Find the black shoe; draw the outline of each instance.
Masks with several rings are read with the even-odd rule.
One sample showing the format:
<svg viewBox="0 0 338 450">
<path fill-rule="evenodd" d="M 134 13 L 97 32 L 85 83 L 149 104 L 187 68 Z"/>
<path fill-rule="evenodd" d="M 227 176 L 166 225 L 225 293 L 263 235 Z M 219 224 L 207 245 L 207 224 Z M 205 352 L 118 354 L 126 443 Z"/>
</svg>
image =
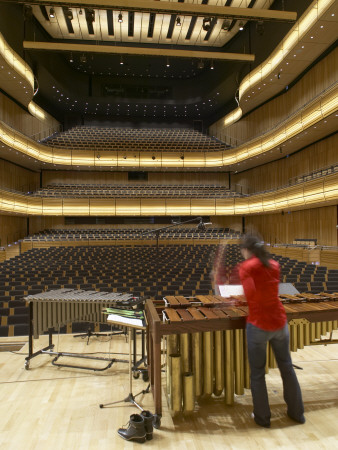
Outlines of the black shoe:
<svg viewBox="0 0 338 450">
<path fill-rule="evenodd" d="M 140 443 L 144 443 L 146 440 L 146 434 L 144 418 L 138 414 L 131 414 L 128 428 L 122 428 L 118 429 L 118 434 L 124 439 L 128 441 L 132 441 Z"/>
<path fill-rule="evenodd" d="M 300 418 L 296 418 L 292 416 L 288 413 L 287 412 L 288 417 L 298 423 L 303 424 L 307 421 L 306 420 L 303 414 Z"/>
<path fill-rule="evenodd" d="M 149 411 L 142 411 L 141 414 L 142 418 L 143 416 L 145 426 L 146 434 L 146 440 L 151 440 L 153 437 L 153 422 L 154 418 L 153 414 Z"/>
<path fill-rule="evenodd" d="M 264 423 L 264 424 L 257 420 L 254 414 L 255 413 L 251 413 L 251 416 L 254 420 L 256 424 L 262 427 L 269 428 L 270 428 L 271 425 L 269 421 L 269 423 Z"/>
</svg>

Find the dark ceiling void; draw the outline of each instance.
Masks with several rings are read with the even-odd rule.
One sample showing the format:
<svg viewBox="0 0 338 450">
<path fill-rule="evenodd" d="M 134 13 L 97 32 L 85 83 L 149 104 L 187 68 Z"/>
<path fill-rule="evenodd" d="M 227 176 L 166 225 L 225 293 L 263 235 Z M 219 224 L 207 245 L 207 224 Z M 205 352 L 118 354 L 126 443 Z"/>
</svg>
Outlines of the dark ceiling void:
<svg viewBox="0 0 338 450">
<path fill-rule="evenodd" d="M 47 51 L 22 50 L 22 40 L 58 42 L 49 35 L 33 15 L 27 15 L 23 3 L 1 2 L 0 29 L 9 43 L 25 60 L 32 67 L 40 88 L 33 100 L 61 122 L 70 115 L 77 118 L 94 117 L 142 120 L 146 119 L 163 121 L 184 120 L 201 120 L 209 125 L 232 110 L 236 105 L 235 96 L 242 79 L 268 56 L 293 25 L 292 23 L 267 22 L 260 24 L 256 21 L 247 22 L 243 31 L 236 34 L 233 38 L 217 51 L 255 54 L 255 63 L 180 58 L 105 55 L 77 52 L 54 53 Z M 135 40 L 138 33 L 134 11 L 121 11 L 123 24 L 112 10 L 106 10 L 106 31 L 108 38 L 120 36 L 122 24 L 129 42 L 110 41 L 112 45 L 143 46 Z M 180 18 L 181 34 L 188 42 L 196 31 L 197 17 L 193 15 L 183 27 L 184 18 L 176 13 L 170 15 L 165 36 L 168 40 L 177 34 Z M 208 41 L 217 21 L 212 17 L 208 23 L 209 29 L 203 33 L 201 46 L 171 46 L 175 49 L 203 51 L 216 51 Z M 297 10 L 300 15 L 312 0 L 279 0 L 272 3 L 271 9 Z M 98 26 L 99 20 L 92 8 L 82 7 L 81 15 L 90 36 L 94 36 L 94 28 Z M 75 26 L 70 7 L 63 6 L 63 17 L 70 35 Z M 219 33 L 226 33 L 238 26 L 238 19 L 223 19 Z M 156 13 L 151 13 L 145 34 L 152 38 L 156 24 Z M 50 20 L 50 4 L 38 7 L 45 20 Z M 94 43 L 88 40 L 67 39 L 71 43 Z M 151 43 L 154 48 L 170 48 L 162 44 Z M 222 1 L 223 6 L 233 6 L 233 1 Z M 252 8 L 255 2 L 251 0 L 247 6 Z M 202 4 L 208 5 L 208 0 L 202 0 Z"/>
</svg>

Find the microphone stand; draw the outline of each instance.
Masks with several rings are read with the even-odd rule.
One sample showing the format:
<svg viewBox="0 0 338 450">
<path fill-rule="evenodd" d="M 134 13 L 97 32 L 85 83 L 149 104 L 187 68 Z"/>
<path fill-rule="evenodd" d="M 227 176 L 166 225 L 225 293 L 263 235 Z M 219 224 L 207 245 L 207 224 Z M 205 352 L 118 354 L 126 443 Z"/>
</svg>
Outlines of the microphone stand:
<svg viewBox="0 0 338 450">
<path fill-rule="evenodd" d="M 141 234 L 143 236 L 149 235 L 154 233 L 156 237 L 156 256 L 157 278 L 158 278 L 159 256 L 159 239 L 161 232 L 165 231 L 169 229 L 177 227 L 188 223 L 199 222 L 198 225 L 198 230 L 203 231 L 205 230 L 205 225 L 202 217 L 197 217 L 181 222 L 174 223 L 170 225 L 152 230 L 150 230 Z"/>
<path fill-rule="evenodd" d="M 199 223 L 197 228 L 201 231 L 205 231 L 205 225 L 202 217 L 196 217 L 192 219 L 191 219 L 181 222 L 174 223 L 170 225 L 152 230 L 150 230 L 141 234 L 141 236 L 145 236 L 154 233 L 156 236 L 156 240 L 157 254 L 158 256 L 159 241 L 159 237 L 162 231 L 165 231 L 172 228 L 189 223 L 192 223 L 198 221 Z"/>
</svg>

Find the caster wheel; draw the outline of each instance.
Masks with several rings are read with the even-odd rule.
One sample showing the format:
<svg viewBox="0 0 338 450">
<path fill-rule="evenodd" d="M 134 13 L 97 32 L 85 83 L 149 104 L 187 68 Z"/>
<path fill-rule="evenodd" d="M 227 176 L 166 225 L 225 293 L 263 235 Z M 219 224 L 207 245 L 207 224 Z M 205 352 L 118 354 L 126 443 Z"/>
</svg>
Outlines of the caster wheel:
<svg viewBox="0 0 338 450">
<path fill-rule="evenodd" d="M 143 372 L 142 375 L 143 381 L 147 382 L 148 380 L 149 382 L 149 377 L 148 372 Z"/>
<path fill-rule="evenodd" d="M 138 379 L 140 375 L 139 372 L 135 372 L 134 371 L 133 376 L 134 379 Z"/>
</svg>

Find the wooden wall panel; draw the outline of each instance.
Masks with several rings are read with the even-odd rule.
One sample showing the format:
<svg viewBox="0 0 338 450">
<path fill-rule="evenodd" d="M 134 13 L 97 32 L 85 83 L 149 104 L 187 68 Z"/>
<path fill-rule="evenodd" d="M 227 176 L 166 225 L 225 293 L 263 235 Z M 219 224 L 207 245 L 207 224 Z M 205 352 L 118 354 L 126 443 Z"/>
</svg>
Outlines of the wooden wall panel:
<svg viewBox="0 0 338 450">
<path fill-rule="evenodd" d="M 0 247 L 5 246 L 25 237 L 27 234 L 27 218 L 25 217 L 14 216 L 4 215 L 0 215 Z"/>
<path fill-rule="evenodd" d="M 32 191 L 39 187 L 40 177 L 39 173 L 23 168 L 12 163 L 4 160 L 0 159 L 0 186 L 8 189 L 12 189 L 24 192 Z"/>
<path fill-rule="evenodd" d="M 328 138 L 310 146 L 300 152 L 290 155 L 290 157 L 281 159 L 238 174 L 231 175 L 231 186 L 232 190 L 241 191 L 242 186 L 242 193 L 252 193 L 266 190 L 279 188 L 288 184 L 290 179 L 297 177 L 328 166 L 338 164 L 337 152 L 338 144 L 338 133 Z"/>
<path fill-rule="evenodd" d="M 273 244 L 278 243 L 286 243 L 291 244 L 296 239 L 317 239 L 317 244 L 325 246 L 337 246 L 337 205 L 319 208 L 309 209 L 301 211 L 293 211 L 289 213 L 279 214 L 272 214 L 252 216 L 245 217 L 246 228 L 246 232 L 255 231 L 259 232 L 263 237 L 265 241 Z"/>
<path fill-rule="evenodd" d="M 57 216 L 45 217 L 39 216 L 41 217 L 30 217 L 29 220 L 29 234 L 32 234 L 37 233 L 45 229 L 59 228 L 63 228 L 65 220 L 64 217 Z M 87 228 L 89 227 L 88 225 Z"/>
<path fill-rule="evenodd" d="M 206 184 L 223 186 L 227 188 L 229 185 L 229 176 L 227 172 L 197 173 L 184 173 L 180 172 L 168 173 L 148 172 L 148 182 L 136 181 L 128 182 L 128 172 L 111 172 L 55 171 L 46 171 L 42 171 L 42 180 L 43 186 L 54 183 L 61 184 L 146 184 L 151 184 L 162 185 L 166 184 L 179 185 L 185 184 L 192 185 L 201 185 Z"/>
<path fill-rule="evenodd" d="M 45 170 L 47 171 L 42 171 L 42 185 L 45 186 L 51 184 L 128 184 L 128 176 L 127 172 L 102 172 L 80 171 L 49 171 Z"/>
<path fill-rule="evenodd" d="M 224 172 L 194 173 L 174 172 L 176 173 L 155 173 L 149 172 L 148 176 L 148 180 L 149 184 L 167 184 L 180 185 L 184 184 L 191 185 L 201 185 L 205 184 L 223 186 L 227 188 L 229 185 L 229 174 Z"/>
<path fill-rule="evenodd" d="M 214 136 L 225 142 L 229 143 L 236 146 L 241 144 L 268 131 L 317 96 L 324 90 L 336 82 L 337 74 L 338 49 L 335 49 L 322 60 L 307 72 L 297 84 L 283 94 L 258 108 L 237 122 L 227 128 L 223 128 L 223 124 L 224 118 L 220 119 L 209 128 L 209 135 Z"/>
<path fill-rule="evenodd" d="M 36 140 L 39 140 L 49 136 L 54 132 L 60 130 L 60 123 L 50 116 L 43 122 L 37 119 L 3 94 L 0 92 L 0 120 L 22 133 Z"/>
<path fill-rule="evenodd" d="M 242 217 L 240 216 L 210 216 L 210 220 L 212 223 L 212 227 L 218 227 L 229 228 L 233 230 L 241 232 L 242 230 Z"/>
</svg>

